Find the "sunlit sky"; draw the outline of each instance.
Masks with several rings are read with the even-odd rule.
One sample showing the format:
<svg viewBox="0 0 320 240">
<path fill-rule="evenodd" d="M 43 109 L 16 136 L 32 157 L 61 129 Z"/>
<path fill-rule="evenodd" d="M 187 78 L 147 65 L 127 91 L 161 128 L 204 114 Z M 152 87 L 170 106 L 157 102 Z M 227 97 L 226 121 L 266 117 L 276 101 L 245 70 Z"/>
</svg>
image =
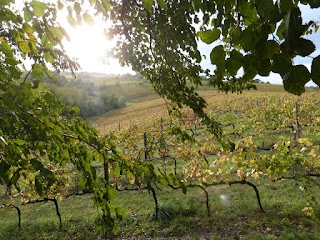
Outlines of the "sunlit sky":
<svg viewBox="0 0 320 240">
<path fill-rule="evenodd" d="M 73 28 L 68 29 L 68 33 L 70 37 L 71 41 L 65 41 L 64 44 L 65 49 L 70 57 L 77 59 L 83 71 L 103 73 L 111 74 L 115 74 L 134 73 L 130 68 L 122 68 L 116 59 L 111 58 L 110 53 L 111 48 L 115 46 L 115 41 L 109 40 L 105 36 L 103 28 L 101 28 L 99 24 L 91 25 L 84 24 Z"/>
<path fill-rule="evenodd" d="M 65 17 L 60 17 L 70 36 L 71 41 L 65 41 L 64 44 L 66 50 L 70 56 L 77 59 L 81 66 L 82 71 L 103 73 L 110 74 L 118 74 L 135 73 L 128 67 L 125 68 L 121 67 L 117 60 L 110 58 L 109 50 L 115 45 L 115 40 L 108 40 L 104 33 L 104 28 L 106 25 L 101 19 L 97 18 L 95 20 L 95 25 L 90 25 L 84 24 L 80 25 L 75 28 L 70 27 L 66 21 Z M 308 7 L 302 6 L 302 17 L 304 23 L 314 20 L 320 22 L 319 8 L 312 10 Z M 320 30 L 315 34 L 308 37 L 316 44 L 317 50 L 311 55 L 314 57 L 320 54 Z M 256 76 L 263 81 L 280 84 L 282 83 L 281 77 L 277 74 L 272 74 L 268 77 Z M 203 43 L 199 43 L 199 49 L 202 55 L 209 56 L 210 52 L 215 44 L 207 45 Z M 310 69 L 312 59 L 310 57 L 302 58 L 301 57 L 294 60 L 294 64 L 305 64 Z M 207 58 L 202 61 L 201 65 L 205 68 L 213 69 L 208 56 Z"/>
</svg>

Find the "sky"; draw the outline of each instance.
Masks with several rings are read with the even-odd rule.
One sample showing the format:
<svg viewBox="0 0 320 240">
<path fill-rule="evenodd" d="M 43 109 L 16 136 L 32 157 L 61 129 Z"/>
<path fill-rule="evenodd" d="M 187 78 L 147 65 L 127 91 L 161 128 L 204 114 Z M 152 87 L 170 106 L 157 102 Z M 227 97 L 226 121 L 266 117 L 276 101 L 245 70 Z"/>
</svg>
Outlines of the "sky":
<svg viewBox="0 0 320 240">
<path fill-rule="evenodd" d="M 68 24 L 63 24 L 66 26 L 71 38 L 71 42 L 65 41 L 64 43 L 67 53 L 72 57 L 77 58 L 82 68 L 82 71 L 103 73 L 110 74 L 127 74 L 125 73 L 135 74 L 129 67 L 121 67 L 117 60 L 110 58 L 110 49 L 115 46 L 115 40 L 107 40 L 105 35 L 103 27 L 111 23 L 105 23 L 100 19 L 96 18 L 94 26 L 83 25 L 76 28 L 68 27 Z M 320 18 L 319 9 L 311 9 L 304 5 L 301 6 L 303 23 L 309 22 L 310 20 L 314 20 L 320 22 Z M 214 44 L 208 45 L 201 42 L 199 44 L 199 50 L 201 54 L 208 56 L 201 63 L 202 67 L 205 68 L 213 69 L 213 66 L 211 65 L 209 56 Z M 314 57 L 320 55 L 320 30 L 316 33 L 307 37 L 316 44 L 316 51 L 310 56 Z M 269 82 L 277 84 L 282 84 L 282 78 L 277 74 L 270 73 L 272 74 L 268 77 L 257 76 L 257 78 L 265 82 Z M 308 57 L 300 57 L 294 59 L 294 64 L 304 64 L 310 70 L 312 58 Z M 311 81 L 308 85 L 315 85 Z M 61 19 L 61 21 L 65 21 L 65 19 Z"/>
</svg>

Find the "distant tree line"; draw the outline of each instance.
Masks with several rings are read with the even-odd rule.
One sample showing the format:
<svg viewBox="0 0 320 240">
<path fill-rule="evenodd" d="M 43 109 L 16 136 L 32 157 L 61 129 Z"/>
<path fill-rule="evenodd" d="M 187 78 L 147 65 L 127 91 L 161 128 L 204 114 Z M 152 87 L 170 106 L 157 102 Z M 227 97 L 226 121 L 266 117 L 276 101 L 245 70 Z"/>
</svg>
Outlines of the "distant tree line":
<svg viewBox="0 0 320 240">
<path fill-rule="evenodd" d="M 106 112 L 126 106 L 126 99 L 106 91 L 106 85 L 98 86 L 88 79 L 81 78 L 68 80 L 65 76 L 55 73 L 55 77 L 56 81 L 54 83 L 51 79 L 47 79 L 46 83 L 49 88 L 62 100 L 69 106 L 75 106 L 79 107 L 80 111 L 79 115 L 85 119 L 105 114 Z"/>
</svg>

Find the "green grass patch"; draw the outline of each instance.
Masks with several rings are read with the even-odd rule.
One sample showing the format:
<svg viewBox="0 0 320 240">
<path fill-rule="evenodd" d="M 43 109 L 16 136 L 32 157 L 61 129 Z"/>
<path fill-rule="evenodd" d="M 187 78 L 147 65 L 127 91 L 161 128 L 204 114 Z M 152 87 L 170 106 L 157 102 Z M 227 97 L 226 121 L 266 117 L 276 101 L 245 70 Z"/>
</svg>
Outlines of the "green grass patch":
<svg viewBox="0 0 320 240">
<path fill-rule="evenodd" d="M 183 194 L 180 190 L 174 190 L 167 188 L 156 190 L 159 203 L 159 213 L 158 220 L 155 220 L 155 206 L 152 196 L 148 191 L 120 192 L 114 203 L 126 210 L 123 220 L 118 221 L 119 231 L 118 239 L 262 239 L 318 239 L 320 235 L 319 221 L 316 217 L 320 215 L 319 208 L 315 208 L 315 217 L 308 217 L 304 215 L 302 210 L 306 204 L 306 200 L 298 184 L 289 179 L 274 183 L 268 180 L 261 179 L 255 183 L 260 191 L 262 203 L 266 212 L 260 212 L 255 194 L 251 187 L 243 185 L 208 187 L 211 217 L 207 215 L 204 192 L 197 188 L 189 188 L 187 194 Z M 98 239 L 102 238 L 101 232 L 95 228 L 97 224 L 97 209 L 93 206 L 91 196 L 87 195 L 68 199 L 59 202 L 64 226 L 59 230 L 59 223 L 55 211 L 54 206 L 51 202 L 45 203 L 31 204 L 20 206 L 22 213 L 22 225 L 20 230 L 17 226 L 17 215 L 14 209 L 4 207 L 0 211 L 0 239 Z"/>
</svg>

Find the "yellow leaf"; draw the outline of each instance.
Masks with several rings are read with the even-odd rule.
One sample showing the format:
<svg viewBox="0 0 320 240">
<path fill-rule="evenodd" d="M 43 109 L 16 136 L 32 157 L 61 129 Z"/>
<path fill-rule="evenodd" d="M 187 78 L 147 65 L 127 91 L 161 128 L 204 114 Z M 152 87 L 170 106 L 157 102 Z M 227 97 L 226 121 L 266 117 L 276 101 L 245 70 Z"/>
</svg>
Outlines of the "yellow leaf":
<svg viewBox="0 0 320 240">
<path fill-rule="evenodd" d="M 135 177 L 133 176 L 132 175 L 130 179 L 129 177 L 129 180 L 130 184 L 134 184 L 135 182 Z"/>
<path fill-rule="evenodd" d="M 237 174 L 241 180 L 246 180 L 246 174 L 241 170 L 237 170 Z"/>
<path fill-rule="evenodd" d="M 314 158 L 318 155 L 317 154 L 315 150 L 316 149 L 311 149 L 311 151 L 307 154 L 310 156 Z"/>
</svg>

